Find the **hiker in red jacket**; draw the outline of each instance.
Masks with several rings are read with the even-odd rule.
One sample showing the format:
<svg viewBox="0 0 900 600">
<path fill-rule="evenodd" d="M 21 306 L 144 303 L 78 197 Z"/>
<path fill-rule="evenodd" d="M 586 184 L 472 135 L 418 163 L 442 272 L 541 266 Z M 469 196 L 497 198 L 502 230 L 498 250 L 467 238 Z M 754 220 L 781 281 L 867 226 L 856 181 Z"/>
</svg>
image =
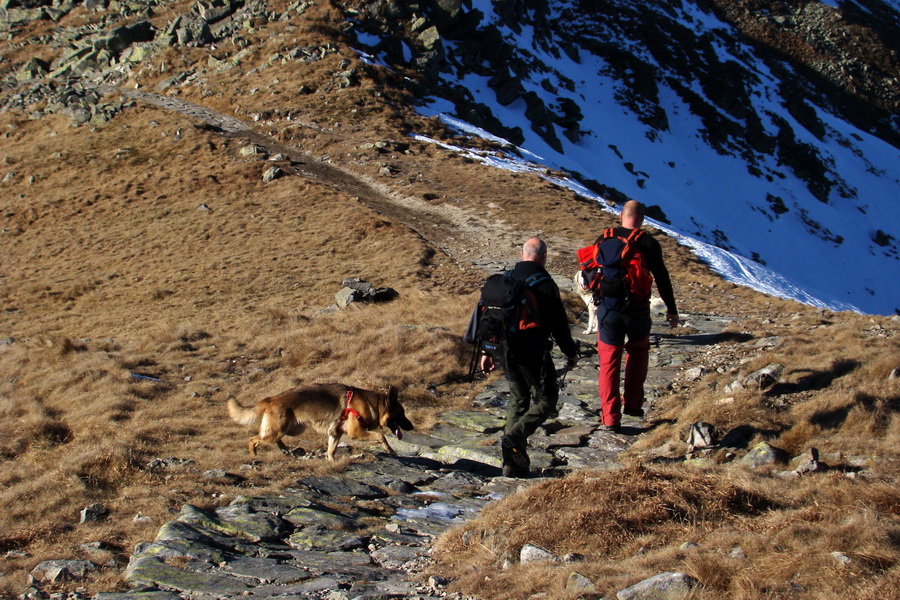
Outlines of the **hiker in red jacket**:
<svg viewBox="0 0 900 600">
<path fill-rule="evenodd" d="M 649 335 L 651 330 L 650 299 L 648 294 L 646 298 L 631 298 L 624 308 L 612 307 L 602 301 L 598 308 L 598 321 L 599 393 L 602 415 L 602 425 L 605 430 L 619 432 L 624 402 L 624 414 L 643 418 L 644 384 L 647 375 L 650 343 Z M 666 320 L 671 327 L 678 326 L 679 319 L 670 277 L 664 262 L 660 243 L 647 232 L 642 232 L 635 243 L 645 265 L 655 279 L 658 291 L 667 308 Z M 631 199 L 624 204 L 621 214 L 621 226 L 612 230 L 615 236 L 625 238 L 641 227 L 644 219 L 644 205 Z M 627 354 L 624 379 L 624 394 L 620 397 L 619 386 L 623 348 Z"/>
</svg>

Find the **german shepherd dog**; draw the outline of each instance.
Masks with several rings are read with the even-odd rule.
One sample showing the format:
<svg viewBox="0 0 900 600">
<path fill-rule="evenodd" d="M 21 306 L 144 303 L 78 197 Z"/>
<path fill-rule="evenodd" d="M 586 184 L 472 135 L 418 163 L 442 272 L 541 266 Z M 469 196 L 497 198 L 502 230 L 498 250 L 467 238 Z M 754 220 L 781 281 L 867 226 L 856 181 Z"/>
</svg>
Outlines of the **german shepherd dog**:
<svg viewBox="0 0 900 600">
<path fill-rule="evenodd" d="M 387 393 L 366 390 L 335 383 L 297 387 L 259 401 L 251 408 L 243 408 L 233 398 L 228 400 L 228 413 L 233 420 L 242 425 L 252 425 L 259 422 L 259 435 L 251 438 L 248 444 L 250 455 L 255 457 L 257 447 L 263 442 L 275 444 L 285 455 L 291 453 L 282 441 L 282 436 L 298 436 L 308 428 L 328 436 L 326 459 L 333 461 L 336 448 L 343 434 L 354 440 L 379 441 L 387 453 L 396 456 L 380 429 L 387 428 L 401 440 L 403 430 L 412 430 L 413 426 L 406 416 L 403 406 L 399 402 L 397 389 L 391 386 Z"/>
</svg>

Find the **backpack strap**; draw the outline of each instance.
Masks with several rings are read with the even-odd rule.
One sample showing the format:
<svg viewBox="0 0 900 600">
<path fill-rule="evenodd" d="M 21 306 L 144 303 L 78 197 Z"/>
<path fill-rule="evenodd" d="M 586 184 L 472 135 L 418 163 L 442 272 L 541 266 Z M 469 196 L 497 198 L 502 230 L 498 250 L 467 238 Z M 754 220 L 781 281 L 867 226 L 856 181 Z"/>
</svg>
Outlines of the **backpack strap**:
<svg viewBox="0 0 900 600">
<path fill-rule="evenodd" d="M 551 279 L 551 278 L 548 274 L 538 272 L 527 278 L 524 283 L 525 283 L 526 287 L 532 287 L 544 281 Z"/>
<path fill-rule="evenodd" d="M 625 239 L 626 243 L 622 253 L 622 259 L 628 259 L 638 250 L 637 245 L 638 240 L 646 233 L 640 229 L 633 229 Z"/>
<path fill-rule="evenodd" d="M 596 245 L 605 240 L 615 236 L 615 228 L 605 228 L 596 240 L 594 244 Z"/>
</svg>

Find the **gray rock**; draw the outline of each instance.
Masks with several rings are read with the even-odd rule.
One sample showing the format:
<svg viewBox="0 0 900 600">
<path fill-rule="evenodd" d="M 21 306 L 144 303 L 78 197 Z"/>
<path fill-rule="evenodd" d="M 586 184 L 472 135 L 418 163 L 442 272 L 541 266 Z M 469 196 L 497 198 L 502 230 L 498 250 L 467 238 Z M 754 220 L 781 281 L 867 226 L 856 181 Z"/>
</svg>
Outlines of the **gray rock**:
<svg viewBox="0 0 900 600">
<path fill-rule="evenodd" d="M 637 583 L 618 592 L 615 597 L 619 600 L 681 600 L 688 596 L 699 583 L 696 579 L 680 572 L 665 572 Z"/>
<path fill-rule="evenodd" d="M 691 425 L 686 439 L 690 452 L 696 449 L 709 448 L 716 445 L 716 439 L 715 428 L 710 424 L 703 422 L 699 422 Z"/>
<path fill-rule="evenodd" d="M 819 453 L 817 449 L 813 447 L 803 454 L 793 459 L 795 466 L 795 472 L 800 475 L 807 473 L 816 472 L 824 470 L 825 466 L 819 462 Z"/>
<path fill-rule="evenodd" d="M 173 540 L 161 540 L 161 541 L 138 543 L 132 558 L 145 557 L 153 557 L 162 559 L 179 558 L 185 558 L 200 562 L 219 564 L 226 560 L 226 552 L 222 549 L 211 544 L 205 544 L 201 541 Z"/>
<path fill-rule="evenodd" d="M 284 519 L 299 527 L 309 527 L 309 526 L 333 529 L 339 529 L 351 531 L 363 528 L 363 525 L 357 520 L 332 509 L 319 505 L 314 506 L 294 508 L 284 515 Z"/>
<path fill-rule="evenodd" d="M 212 520 L 209 519 L 209 513 L 203 514 L 197 522 L 206 524 L 211 527 L 224 533 L 245 538 L 255 542 L 267 541 L 280 539 L 293 528 L 286 520 L 279 516 L 268 512 L 259 512 L 246 505 L 231 505 L 216 509 Z M 178 520 L 185 520 L 189 518 L 183 511 Z"/>
<path fill-rule="evenodd" d="M 94 503 L 81 510 L 80 517 L 80 522 L 82 523 L 102 521 L 109 513 L 109 510 L 101 503 Z"/>
<path fill-rule="evenodd" d="M 742 391 L 747 388 L 743 385 L 740 381 L 736 380 L 724 386 L 724 391 L 727 393 L 734 393 Z"/>
<path fill-rule="evenodd" d="M 374 561 L 383 567 L 394 570 L 406 571 L 409 564 L 421 558 L 424 553 L 422 548 L 397 545 L 391 545 L 375 550 L 370 553 Z"/>
<path fill-rule="evenodd" d="M 697 381 L 701 379 L 705 374 L 705 370 L 701 367 L 694 367 L 685 371 L 684 375 L 684 379 L 688 381 Z"/>
<path fill-rule="evenodd" d="M 565 462 L 566 466 L 572 469 L 590 468 L 603 469 L 611 469 L 621 465 L 618 461 L 618 453 L 611 450 L 589 447 L 567 447 L 555 449 L 554 455 Z"/>
<path fill-rule="evenodd" d="M 264 183 L 269 183 L 281 177 L 285 174 L 283 170 L 277 166 L 270 166 L 264 173 L 262 179 Z"/>
<path fill-rule="evenodd" d="M 34 57 L 32 57 L 16 71 L 15 78 L 19 81 L 25 81 L 44 77 L 47 73 L 50 67 L 49 63 L 41 59 Z"/>
<path fill-rule="evenodd" d="M 368 541 L 360 536 L 351 532 L 325 529 L 324 527 L 306 527 L 292 534 L 287 541 L 294 549 L 327 552 L 336 552 L 360 550 L 366 547 Z"/>
<path fill-rule="evenodd" d="M 505 421 L 505 419 L 486 412 L 460 411 L 450 411 L 442 414 L 442 420 L 447 423 L 469 431 L 481 434 L 495 432 L 502 429 Z"/>
<path fill-rule="evenodd" d="M 132 592 L 110 593 L 99 593 L 94 596 L 94 600 L 182 600 L 181 596 L 172 592 L 140 589 Z"/>
<path fill-rule="evenodd" d="M 782 450 L 772 446 L 765 442 L 760 442 L 739 461 L 742 463 L 748 465 L 754 468 L 785 463 L 787 458 L 786 453 Z"/>
<path fill-rule="evenodd" d="M 770 387 L 779 381 L 785 367 L 778 363 L 773 363 L 745 377 L 742 382 L 745 387 L 763 389 Z"/>
<path fill-rule="evenodd" d="M 427 51 L 442 51 L 442 43 L 440 34 L 437 27 L 433 26 L 421 32 L 418 36 L 418 40 Z"/>
<path fill-rule="evenodd" d="M 155 557 L 139 557 L 131 562 L 126 570 L 125 575 L 127 582 L 158 586 L 167 589 L 173 589 L 187 594 L 198 595 L 213 595 L 223 597 L 240 596 L 249 589 L 248 584 L 233 576 L 226 576 L 210 573 L 204 573 L 183 569 L 170 565 Z"/>
<path fill-rule="evenodd" d="M 845 566 L 851 563 L 852 559 L 842 552 L 835 551 L 830 553 L 834 561 L 840 566 Z"/>
<path fill-rule="evenodd" d="M 570 591 L 589 592 L 595 591 L 595 586 L 593 582 L 585 576 L 579 573 L 573 571 L 567 579 L 566 585 L 566 589 Z"/>
<path fill-rule="evenodd" d="M 261 584 L 267 584 L 286 585 L 309 580 L 313 578 L 313 574 L 299 566 L 292 564 L 286 564 L 276 559 L 257 557 L 245 557 L 241 556 L 226 560 L 219 564 L 223 574 L 253 578 Z"/>
<path fill-rule="evenodd" d="M 338 307 L 345 308 L 352 303 L 357 301 L 364 296 L 360 292 L 349 287 L 345 287 L 335 294 L 335 301 Z"/>
<path fill-rule="evenodd" d="M 520 548 L 520 562 L 524 564 L 536 562 L 559 562 L 559 557 L 555 555 L 547 550 L 533 544 L 527 543 Z"/>
<path fill-rule="evenodd" d="M 778 346 L 783 342 L 783 338 L 776 336 L 769 337 L 761 338 L 754 343 L 754 347 L 759 348 L 773 348 Z"/>
<path fill-rule="evenodd" d="M 31 571 L 31 575 L 37 580 L 42 582 L 55 583 L 76 579 L 83 579 L 87 573 L 97 569 L 96 565 L 90 561 L 82 560 L 51 560 L 41 562 Z"/>
</svg>

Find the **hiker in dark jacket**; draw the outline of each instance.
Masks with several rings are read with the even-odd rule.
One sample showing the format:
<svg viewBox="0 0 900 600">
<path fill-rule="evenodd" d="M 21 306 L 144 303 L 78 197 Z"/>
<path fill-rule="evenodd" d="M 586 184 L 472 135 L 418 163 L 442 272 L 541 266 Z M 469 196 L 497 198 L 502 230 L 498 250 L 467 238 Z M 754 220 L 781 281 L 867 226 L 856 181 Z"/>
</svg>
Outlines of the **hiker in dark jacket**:
<svg viewBox="0 0 900 600">
<path fill-rule="evenodd" d="M 569 369 L 577 363 L 578 347 L 571 335 L 570 327 L 558 287 L 544 267 L 547 256 L 547 246 L 539 237 L 528 239 L 523 246 L 521 259 L 509 273 L 512 278 L 523 282 L 538 274 L 530 288 L 537 301 L 540 326 L 519 332 L 509 342 L 503 368 L 510 387 L 510 399 L 507 407 L 505 433 L 501 439 L 504 476 L 518 477 L 528 475 L 530 464 L 526 449 L 528 438 L 552 415 L 556 413 L 559 394 L 555 368 L 550 354 L 554 340 L 568 360 Z M 494 360 L 489 354 L 482 354 L 480 367 L 486 372 L 495 369 Z"/>
<path fill-rule="evenodd" d="M 650 301 L 649 297 L 638 302 L 631 302 L 621 311 L 612 309 L 601 303 L 598 307 L 598 323 L 599 392 L 603 428 L 609 431 L 619 432 L 623 406 L 625 415 L 643 417 L 644 388 L 648 367 L 651 328 Z M 664 262 L 659 242 L 645 231 L 637 241 L 637 245 L 654 280 L 661 298 L 667 307 L 666 320 L 671 327 L 677 326 L 679 321 L 671 280 Z M 644 206 L 637 201 L 631 200 L 624 204 L 620 217 L 622 226 L 614 229 L 615 236 L 627 237 L 633 230 L 641 228 L 644 217 Z M 624 392 L 620 398 L 619 386 L 623 348 L 627 354 L 624 379 Z"/>
</svg>

